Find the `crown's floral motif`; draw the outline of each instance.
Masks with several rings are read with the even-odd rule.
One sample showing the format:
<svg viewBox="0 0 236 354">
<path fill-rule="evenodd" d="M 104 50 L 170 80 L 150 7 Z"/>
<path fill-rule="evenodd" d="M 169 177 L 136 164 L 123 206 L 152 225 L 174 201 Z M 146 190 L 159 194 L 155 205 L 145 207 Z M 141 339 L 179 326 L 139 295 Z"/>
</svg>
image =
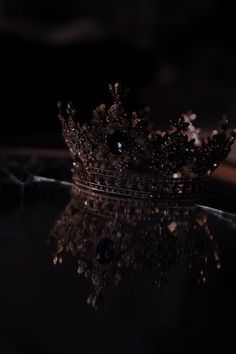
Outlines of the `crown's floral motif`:
<svg viewBox="0 0 236 354">
<path fill-rule="evenodd" d="M 102 104 L 95 109 L 90 123 L 80 124 L 76 119 L 78 112 L 72 103 L 67 104 L 66 108 L 59 104 L 59 117 L 63 127 L 63 134 L 66 143 L 74 160 L 74 183 L 100 191 L 143 198 L 158 198 L 164 195 L 170 197 L 174 195 L 183 196 L 196 194 L 202 192 L 203 182 L 217 168 L 221 161 L 225 159 L 228 154 L 236 136 L 236 131 L 228 133 L 229 124 L 227 118 L 223 119 L 218 130 L 213 130 L 209 136 L 201 137 L 200 129 L 195 127 L 193 123 L 197 116 L 191 112 L 181 115 L 179 119 L 170 122 L 170 129 L 166 131 L 152 129 L 149 122 L 149 109 L 145 109 L 141 112 L 128 113 L 124 106 L 123 101 L 129 90 L 121 90 L 121 84 L 117 83 L 113 86 L 109 85 L 110 91 L 115 102 L 110 106 Z"/>
</svg>

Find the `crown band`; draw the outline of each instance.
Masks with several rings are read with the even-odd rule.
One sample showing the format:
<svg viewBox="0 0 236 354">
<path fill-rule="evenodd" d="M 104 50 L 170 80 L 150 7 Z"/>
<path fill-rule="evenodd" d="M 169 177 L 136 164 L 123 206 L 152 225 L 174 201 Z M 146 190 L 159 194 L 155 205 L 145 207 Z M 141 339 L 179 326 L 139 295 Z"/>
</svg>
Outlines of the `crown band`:
<svg viewBox="0 0 236 354">
<path fill-rule="evenodd" d="M 178 199 L 201 198 L 202 195 L 206 193 L 209 187 L 209 183 L 210 179 L 208 177 L 188 178 L 160 178 L 150 175 L 137 175 L 125 173 L 121 173 L 92 167 L 85 169 L 78 168 L 78 170 L 74 170 L 73 180 L 76 185 L 81 188 L 88 188 L 94 191 L 114 195 L 131 198 L 154 199 Z"/>
<path fill-rule="evenodd" d="M 108 217 L 110 216 L 128 219 L 127 218 L 143 219 L 147 220 L 148 217 L 159 213 L 160 201 L 162 207 L 164 205 L 173 207 L 181 202 L 181 205 L 188 205 L 189 201 L 196 201 L 196 191 L 192 190 L 191 199 L 189 194 L 180 194 L 181 198 L 177 199 L 175 193 L 171 194 L 168 199 L 165 194 L 165 198 L 144 198 L 136 196 L 132 196 L 125 194 L 118 194 L 110 193 L 106 190 L 102 192 L 90 186 L 79 183 L 75 183 L 72 188 L 73 204 L 74 207 L 79 210 L 84 209 L 94 214 Z M 208 185 L 204 184 L 204 190 L 206 191 Z M 195 185 L 199 188 L 199 184 Z M 192 182 L 190 185 L 193 186 Z"/>
<path fill-rule="evenodd" d="M 163 206 L 170 207 L 174 208 L 175 206 L 179 207 L 179 203 L 170 202 L 166 200 L 165 202 L 161 201 L 161 209 L 159 203 L 155 200 L 146 199 L 146 200 L 141 199 L 125 198 L 116 197 L 105 194 L 93 192 L 89 189 L 84 189 L 76 185 L 75 184 L 72 188 L 71 194 L 73 203 L 72 203 L 75 210 L 85 210 L 93 214 L 105 217 L 113 217 L 115 216 L 122 219 L 132 219 L 139 220 L 143 219 L 148 220 L 148 218 L 158 214 Z M 183 202 L 182 207 L 186 206 Z M 189 207 L 187 203 L 188 209 Z"/>
</svg>

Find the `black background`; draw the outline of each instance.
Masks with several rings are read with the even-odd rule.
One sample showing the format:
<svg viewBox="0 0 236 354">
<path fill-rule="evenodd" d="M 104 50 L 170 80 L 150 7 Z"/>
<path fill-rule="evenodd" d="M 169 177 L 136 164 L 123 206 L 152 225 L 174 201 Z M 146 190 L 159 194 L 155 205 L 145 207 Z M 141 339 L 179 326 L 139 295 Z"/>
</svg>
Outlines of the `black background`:
<svg viewBox="0 0 236 354">
<path fill-rule="evenodd" d="M 60 130 L 57 118 L 56 103 L 58 99 L 66 100 L 71 99 L 79 103 L 83 119 L 88 119 L 93 108 L 100 102 L 109 100 L 107 85 L 118 80 L 132 88 L 130 101 L 133 107 L 138 108 L 148 104 L 152 107 L 153 118 L 161 122 L 176 117 L 188 108 L 198 112 L 201 119 L 199 124 L 215 126 L 222 113 L 229 113 L 235 123 L 235 117 L 236 59 L 234 29 L 235 5 L 227 1 L 158 1 L 150 0 L 110 2 L 105 0 L 80 2 L 71 0 L 50 1 L 2 0 L 0 4 L 1 116 L 1 146 L 63 146 L 60 137 Z"/>
</svg>

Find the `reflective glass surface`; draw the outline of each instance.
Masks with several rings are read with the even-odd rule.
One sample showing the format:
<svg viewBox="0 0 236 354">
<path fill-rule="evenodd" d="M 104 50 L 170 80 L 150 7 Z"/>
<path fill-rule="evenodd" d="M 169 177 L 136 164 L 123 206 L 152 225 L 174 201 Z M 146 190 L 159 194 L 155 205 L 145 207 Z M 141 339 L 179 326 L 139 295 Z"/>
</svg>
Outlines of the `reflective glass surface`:
<svg viewBox="0 0 236 354">
<path fill-rule="evenodd" d="M 236 349 L 235 340 L 235 314 L 236 228 L 235 187 L 214 181 L 212 197 L 204 201 L 174 206 L 159 205 L 160 214 L 151 220 L 134 223 L 125 221 L 118 223 L 79 209 L 74 210 L 72 204 L 70 173 L 71 162 L 65 158 L 34 158 L 14 156 L 6 156 L 1 159 L 0 178 L 0 279 L 1 283 L 0 300 L 0 353 L 7 353 L 137 353 L 199 353 L 232 352 Z M 105 307 L 99 305 L 97 310 L 86 303 L 96 287 L 97 276 L 106 273 L 109 280 L 103 291 Z M 117 282 L 117 273 L 122 262 L 122 280 Z M 65 242 L 65 234 L 76 243 Z M 165 273 L 162 285 L 159 280 L 160 273 Z M 119 233 L 127 235 L 118 243 Z M 144 234 L 148 235 L 146 239 L 141 239 Z M 58 228 L 61 219 L 63 226 Z M 89 267 L 87 273 L 83 267 Z M 196 227 L 199 232 L 195 235 Z"/>
</svg>

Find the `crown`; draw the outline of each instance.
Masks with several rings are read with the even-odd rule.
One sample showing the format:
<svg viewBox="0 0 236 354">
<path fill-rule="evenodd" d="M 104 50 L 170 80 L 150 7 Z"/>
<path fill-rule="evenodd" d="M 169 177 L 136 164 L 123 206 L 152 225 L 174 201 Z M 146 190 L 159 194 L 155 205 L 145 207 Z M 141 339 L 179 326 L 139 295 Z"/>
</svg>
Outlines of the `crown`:
<svg viewBox="0 0 236 354">
<path fill-rule="evenodd" d="M 171 199 L 187 199 L 202 195 L 208 187 L 209 176 L 227 156 L 236 137 L 236 130 L 229 132 L 229 123 L 226 117 L 221 121 L 219 129 L 215 129 L 207 136 L 202 137 L 200 129 L 195 127 L 196 114 L 189 112 L 182 114 L 176 121 L 170 121 L 170 128 L 166 131 L 162 131 L 151 126 L 149 117 L 151 112 L 147 107 L 142 111 L 129 113 L 123 104 L 129 90 L 122 88 L 120 83 L 108 86 L 114 102 L 111 106 L 101 104 L 94 110 L 90 123 L 81 124 L 79 119 L 77 122 L 78 111 L 72 103 L 68 103 L 65 107 L 60 102 L 59 107 L 59 118 L 62 124 L 64 138 L 73 159 L 73 179 L 76 186 L 81 189 L 86 189 L 129 198 L 154 199 L 164 198 Z"/>
</svg>

